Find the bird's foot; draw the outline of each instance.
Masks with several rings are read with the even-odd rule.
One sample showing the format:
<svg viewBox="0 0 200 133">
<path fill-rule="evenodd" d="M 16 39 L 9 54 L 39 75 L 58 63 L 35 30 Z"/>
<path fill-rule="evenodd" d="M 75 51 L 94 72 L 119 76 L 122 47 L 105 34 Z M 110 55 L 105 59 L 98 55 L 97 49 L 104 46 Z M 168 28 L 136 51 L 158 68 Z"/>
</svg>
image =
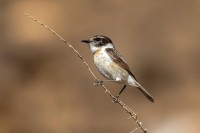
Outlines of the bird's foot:
<svg viewBox="0 0 200 133">
<path fill-rule="evenodd" d="M 116 96 L 113 98 L 113 102 L 117 103 L 118 101 L 119 103 L 120 98 L 119 100 L 119 96 L 120 95 Z"/>
<path fill-rule="evenodd" d="M 103 81 L 99 80 L 96 80 L 94 83 L 95 86 L 98 86 L 103 84 Z"/>
</svg>

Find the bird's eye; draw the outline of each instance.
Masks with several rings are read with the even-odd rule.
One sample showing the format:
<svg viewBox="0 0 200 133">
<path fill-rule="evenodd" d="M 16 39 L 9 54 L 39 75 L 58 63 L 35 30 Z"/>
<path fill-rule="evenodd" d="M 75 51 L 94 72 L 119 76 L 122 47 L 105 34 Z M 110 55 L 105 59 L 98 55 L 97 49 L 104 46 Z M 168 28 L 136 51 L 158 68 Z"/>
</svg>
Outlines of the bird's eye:
<svg viewBox="0 0 200 133">
<path fill-rule="evenodd" d="M 97 41 L 100 41 L 100 38 L 96 38 L 93 40 Z"/>
</svg>

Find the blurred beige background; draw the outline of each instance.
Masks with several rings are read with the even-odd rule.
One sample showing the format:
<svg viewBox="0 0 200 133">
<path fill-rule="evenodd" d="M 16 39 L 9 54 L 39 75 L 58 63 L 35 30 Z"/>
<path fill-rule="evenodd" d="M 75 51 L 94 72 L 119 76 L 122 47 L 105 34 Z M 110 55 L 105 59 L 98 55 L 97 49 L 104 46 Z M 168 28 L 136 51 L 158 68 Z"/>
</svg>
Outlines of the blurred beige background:
<svg viewBox="0 0 200 133">
<path fill-rule="evenodd" d="M 0 59 L 0 133 L 103 133 L 128 133 L 136 127 L 135 123 L 131 120 L 127 120 L 128 116 L 117 104 L 113 104 L 111 98 L 105 94 L 102 88 L 93 86 L 93 79 L 78 57 L 63 43 L 48 31 L 30 19 L 24 16 L 24 12 L 27 12 L 48 25 L 70 42 L 83 56 L 88 62 L 99 78 L 103 79 L 94 68 L 92 55 L 89 51 L 88 46 L 79 41 L 83 39 L 87 39 L 96 34 L 102 34 L 110 37 L 116 45 L 117 49 L 125 58 L 141 83 L 155 98 L 155 104 L 150 103 L 136 88 L 128 87 L 121 96 L 121 99 L 131 107 L 136 112 L 146 128 L 152 133 L 199 133 L 200 114 L 200 36 L 200 0 L 165 0 L 161 1 L 157 0 L 152 1 L 146 0 L 126 0 L 122 1 L 112 0 L 108 1 L 82 0 L 77 1 L 71 0 L 0 0 Z M 106 85 L 116 95 L 122 86 L 117 84 L 110 83 Z"/>
</svg>

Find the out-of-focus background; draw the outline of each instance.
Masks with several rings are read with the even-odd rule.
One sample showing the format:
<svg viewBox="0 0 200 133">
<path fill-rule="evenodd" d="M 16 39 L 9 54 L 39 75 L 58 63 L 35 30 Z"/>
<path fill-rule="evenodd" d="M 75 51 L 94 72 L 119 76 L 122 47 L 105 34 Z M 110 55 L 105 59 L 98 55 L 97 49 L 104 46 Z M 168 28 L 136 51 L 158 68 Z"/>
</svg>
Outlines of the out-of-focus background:
<svg viewBox="0 0 200 133">
<path fill-rule="evenodd" d="M 72 0 L 0 0 L 0 59 L 0 133 L 103 133 L 127 133 L 134 129 L 136 125 L 134 121 L 128 120 L 128 116 L 125 111 L 116 104 L 112 103 L 112 99 L 104 93 L 103 88 L 93 86 L 93 79 L 79 58 L 63 43 L 51 33 L 33 21 L 29 18 L 24 16 L 24 12 L 27 12 L 48 25 L 60 34 L 76 48 L 80 52 L 90 65 L 100 79 L 103 79 L 96 69 L 93 63 L 93 56 L 90 52 L 87 45 L 80 42 L 80 40 L 89 38 L 98 34 L 106 35 L 112 39 L 118 51 L 122 54 L 129 64 L 138 80 L 155 98 L 155 103 L 150 103 L 136 88 L 128 87 L 121 96 L 121 99 L 137 113 L 144 126 L 152 133 L 199 133 L 200 113 L 200 32 L 200 0 L 165 0 L 161 1 L 157 0 L 153 1 L 145 0 L 126 0 L 122 1 L 112 0 L 103 0 L 99 1 L 93 0 L 76 1 Z M 122 86 L 114 83 L 110 83 L 105 85 L 116 95 Z"/>
</svg>

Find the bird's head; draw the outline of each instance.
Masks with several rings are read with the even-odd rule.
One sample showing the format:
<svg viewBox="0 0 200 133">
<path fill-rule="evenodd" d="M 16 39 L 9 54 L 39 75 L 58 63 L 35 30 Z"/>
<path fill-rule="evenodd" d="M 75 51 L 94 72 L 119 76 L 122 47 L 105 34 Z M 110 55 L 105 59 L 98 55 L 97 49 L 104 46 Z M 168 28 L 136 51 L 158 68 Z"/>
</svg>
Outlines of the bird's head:
<svg viewBox="0 0 200 133">
<path fill-rule="evenodd" d="M 94 53 L 97 51 L 102 50 L 106 48 L 114 48 L 114 46 L 111 40 L 111 39 L 108 38 L 108 37 L 101 35 L 97 35 L 93 37 L 88 40 L 84 40 L 80 41 L 88 44 L 89 44 L 91 52 Z"/>
</svg>

